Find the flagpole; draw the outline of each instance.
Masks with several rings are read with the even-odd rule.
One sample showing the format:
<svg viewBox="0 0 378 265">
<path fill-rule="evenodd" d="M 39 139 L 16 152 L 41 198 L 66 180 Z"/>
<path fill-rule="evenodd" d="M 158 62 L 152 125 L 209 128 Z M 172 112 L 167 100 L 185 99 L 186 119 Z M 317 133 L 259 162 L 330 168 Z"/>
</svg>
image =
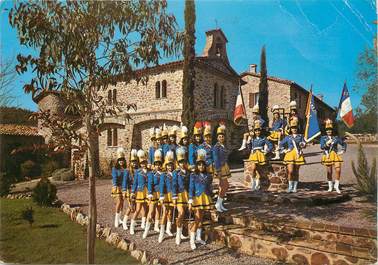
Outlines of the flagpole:
<svg viewBox="0 0 378 265">
<path fill-rule="evenodd" d="M 312 84 L 311 84 L 308 98 L 307 102 L 305 116 L 306 114 L 306 121 L 305 134 L 304 136 L 306 140 L 308 137 L 309 118 L 310 108 L 311 101 L 312 95 Z"/>
</svg>

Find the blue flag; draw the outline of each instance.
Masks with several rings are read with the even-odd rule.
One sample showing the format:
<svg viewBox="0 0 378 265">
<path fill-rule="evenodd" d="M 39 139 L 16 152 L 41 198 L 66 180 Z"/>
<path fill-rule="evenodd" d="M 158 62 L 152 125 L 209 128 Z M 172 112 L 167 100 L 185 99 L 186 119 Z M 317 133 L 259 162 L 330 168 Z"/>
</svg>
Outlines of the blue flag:
<svg viewBox="0 0 378 265">
<path fill-rule="evenodd" d="M 317 115 L 317 111 L 315 105 L 314 98 L 312 92 L 312 90 L 310 90 L 308 99 L 307 103 L 306 114 L 306 124 L 304 137 L 307 143 L 311 141 L 319 135 L 321 134 L 321 132 L 319 126 Z"/>
</svg>

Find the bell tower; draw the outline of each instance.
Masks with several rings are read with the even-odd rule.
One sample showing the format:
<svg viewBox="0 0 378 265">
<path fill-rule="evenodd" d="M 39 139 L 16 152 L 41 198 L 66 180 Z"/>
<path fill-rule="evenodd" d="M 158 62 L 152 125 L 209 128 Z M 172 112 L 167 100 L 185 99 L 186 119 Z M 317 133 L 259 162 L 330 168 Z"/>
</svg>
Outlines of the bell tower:
<svg viewBox="0 0 378 265">
<path fill-rule="evenodd" d="M 203 51 L 203 55 L 204 57 L 215 58 L 220 58 L 224 60 L 229 64 L 228 58 L 227 56 L 226 45 L 228 41 L 226 37 L 221 29 L 215 29 L 206 32 L 206 43 Z"/>
</svg>

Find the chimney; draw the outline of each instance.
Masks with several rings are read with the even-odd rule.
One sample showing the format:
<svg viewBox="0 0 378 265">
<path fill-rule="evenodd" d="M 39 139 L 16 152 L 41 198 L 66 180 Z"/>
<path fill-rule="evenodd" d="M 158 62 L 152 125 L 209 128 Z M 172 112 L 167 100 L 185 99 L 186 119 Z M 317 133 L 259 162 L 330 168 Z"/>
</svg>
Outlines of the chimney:
<svg viewBox="0 0 378 265">
<path fill-rule="evenodd" d="M 250 64 L 249 67 L 249 72 L 252 73 L 256 74 L 257 73 L 256 69 L 257 71 L 257 64 Z"/>
</svg>

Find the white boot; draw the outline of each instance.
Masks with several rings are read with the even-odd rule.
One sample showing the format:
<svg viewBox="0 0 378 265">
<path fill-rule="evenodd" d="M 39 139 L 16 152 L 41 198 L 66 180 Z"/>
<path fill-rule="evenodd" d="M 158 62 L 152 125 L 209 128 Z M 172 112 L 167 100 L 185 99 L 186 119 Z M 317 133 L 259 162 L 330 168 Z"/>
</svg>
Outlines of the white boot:
<svg viewBox="0 0 378 265">
<path fill-rule="evenodd" d="M 188 237 L 183 235 L 182 230 L 181 231 L 181 235 L 180 236 L 181 240 L 184 240 L 188 238 Z"/>
<path fill-rule="evenodd" d="M 221 207 L 221 199 L 218 195 L 217 201 L 215 205 L 216 210 L 219 212 L 223 212 L 222 208 Z"/>
<path fill-rule="evenodd" d="M 220 207 L 223 212 L 227 211 L 229 209 L 226 209 L 223 205 L 223 200 L 225 199 L 221 198 L 220 199 Z"/>
<path fill-rule="evenodd" d="M 120 213 L 116 213 L 115 215 L 114 226 L 117 228 L 119 225 Z"/>
<path fill-rule="evenodd" d="M 183 228 L 177 227 L 176 236 L 176 241 L 175 239 L 176 245 L 180 245 L 181 241 L 182 229 Z"/>
<path fill-rule="evenodd" d="M 260 190 L 261 186 L 260 188 L 260 179 L 256 179 L 255 188 L 256 191 Z"/>
<path fill-rule="evenodd" d="M 334 187 L 337 193 L 340 194 L 341 192 L 339 188 L 339 182 L 340 184 L 339 180 L 335 180 L 335 184 Z"/>
<path fill-rule="evenodd" d="M 287 192 L 289 193 L 292 192 L 293 186 L 293 181 L 290 181 L 289 179 L 288 184 L 288 188 Z"/>
<path fill-rule="evenodd" d="M 167 220 L 166 234 L 169 236 L 173 236 L 172 231 L 171 233 L 171 228 L 172 222 L 168 221 Z"/>
<path fill-rule="evenodd" d="M 255 191 L 256 183 L 256 182 L 255 178 L 252 178 L 251 186 L 251 190 L 254 191 Z"/>
<path fill-rule="evenodd" d="M 130 234 L 133 235 L 135 234 L 135 224 L 136 224 L 135 220 L 131 219 L 130 228 Z"/>
<path fill-rule="evenodd" d="M 244 138 L 241 146 L 238 150 L 241 151 L 247 148 L 246 147 L 247 142 Z"/>
<path fill-rule="evenodd" d="M 294 181 L 293 186 L 292 192 L 296 193 L 297 191 L 297 189 L 298 181 Z"/>
<path fill-rule="evenodd" d="M 146 223 L 144 232 L 142 237 L 144 240 L 147 236 L 150 228 L 151 223 L 150 225 L 150 222 L 147 221 Z"/>
<path fill-rule="evenodd" d="M 206 243 L 205 241 L 201 239 L 201 235 L 202 229 L 200 228 L 199 227 L 196 231 L 196 241 L 194 242 L 201 244 L 201 245 L 205 245 Z"/>
<path fill-rule="evenodd" d="M 164 238 L 165 226 L 163 223 L 161 226 L 160 224 L 160 234 L 159 232 L 158 242 L 160 243 L 162 242 Z"/>
<path fill-rule="evenodd" d="M 332 192 L 333 186 L 333 182 L 332 181 L 328 181 L 328 185 L 329 189 L 328 187 L 328 192 Z"/>
<path fill-rule="evenodd" d="M 279 160 L 280 158 L 280 154 L 278 150 L 276 151 L 275 152 L 275 157 L 271 159 L 274 160 Z"/>
<path fill-rule="evenodd" d="M 142 229 L 144 229 L 146 224 L 146 217 L 142 217 L 141 226 Z"/>
<path fill-rule="evenodd" d="M 155 220 L 154 226 L 154 230 L 155 232 L 159 232 L 160 231 L 159 226 L 159 220 Z"/>
<path fill-rule="evenodd" d="M 195 250 L 196 249 L 195 240 L 195 236 L 196 236 L 195 232 L 190 232 L 190 246 L 192 250 Z"/>
<path fill-rule="evenodd" d="M 127 230 L 128 228 L 127 224 L 128 220 L 128 216 L 126 214 L 123 219 L 122 225 L 124 230 Z"/>
</svg>

